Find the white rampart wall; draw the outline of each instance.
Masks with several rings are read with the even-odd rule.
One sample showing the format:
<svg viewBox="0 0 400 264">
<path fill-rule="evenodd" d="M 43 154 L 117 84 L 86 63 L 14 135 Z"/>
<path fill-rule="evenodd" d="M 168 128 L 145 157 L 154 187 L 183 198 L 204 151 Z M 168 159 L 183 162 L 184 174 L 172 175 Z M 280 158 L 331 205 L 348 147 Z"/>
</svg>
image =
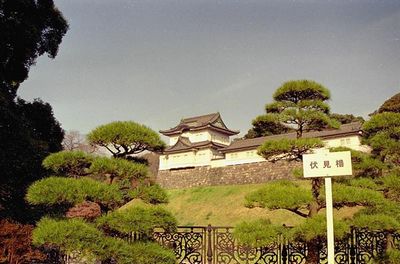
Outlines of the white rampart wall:
<svg viewBox="0 0 400 264">
<path fill-rule="evenodd" d="M 226 135 L 215 131 L 210 131 L 202 130 L 200 131 L 188 131 L 181 134 L 181 136 L 189 138 L 189 140 L 193 143 L 204 141 L 210 141 L 226 145 L 230 145 L 229 136 Z M 169 145 L 172 146 L 176 143 L 179 137 L 180 136 L 174 136 L 169 138 Z"/>
<path fill-rule="evenodd" d="M 160 163 L 159 170 L 165 170 L 173 168 L 179 168 L 197 166 L 210 166 L 213 155 L 212 151 L 209 149 L 205 149 L 203 150 L 186 152 L 182 153 L 178 153 L 166 155 L 160 155 Z"/>
<path fill-rule="evenodd" d="M 184 153 L 165 155 L 160 155 L 160 170 L 165 170 L 173 168 L 178 168 L 192 166 L 204 166 L 219 167 L 265 161 L 265 159 L 257 154 L 257 148 L 247 150 L 240 150 L 233 152 L 227 153 L 224 155 L 214 150 L 209 149 L 196 152 L 193 151 Z M 342 146 L 365 152 L 369 152 L 369 147 L 361 144 L 360 136 L 355 135 L 346 137 L 323 140 L 327 148 Z"/>
</svg>

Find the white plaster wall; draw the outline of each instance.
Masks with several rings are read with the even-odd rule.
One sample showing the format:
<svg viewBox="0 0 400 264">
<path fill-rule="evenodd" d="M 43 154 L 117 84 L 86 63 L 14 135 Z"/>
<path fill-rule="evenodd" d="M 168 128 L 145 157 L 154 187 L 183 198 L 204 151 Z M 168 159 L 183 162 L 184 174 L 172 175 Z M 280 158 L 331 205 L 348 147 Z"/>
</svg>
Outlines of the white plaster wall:
<svg viewBox="0 0 400 264">
<path fill-rule="evenodd" d="M 230 165 L 240 164 L 258 162 L 265 161 L 265 159 L 259 155 L 257 153 L 257 149 L 255 149 L 251 150 L 239 151 L 225 154 L 225 166 Z"/>
<path fill-rule="evenodd" d="M 192 143 L 204 141 L 211 140 L 211 137 L 210 132 L 206 131 L 202 130 L 204 131 L 196 131 L 194 132 L 190 131 L 182 133 L 181 136 L 189 138 L 189 139 Z M 169 145 L 172 146 L 176 143 L 179 137 L 180 136 L 174 136 L 169 138 Z"/>
<path fill-rule="evenodd" d="M 189 152 L 180 153 L 165 155 L 160 155 L 160 159 L 159 170 L 165 170 L 173 168 L 177 168 L 195 166 L 207 166 L 211 165 L 211 160 L 213 156 L 212 150 L 206 149 L 204 150 L 200 150 L 196 152 L 193 151 Z"/>
<path fill-rule="evenodd" d="M 360 136 L 354 135 L 355 136 L 350 136 L 346 137 L 338 138 L 324 140 L 325 145 L 327 148 L 340 147 L 347 147 L 356 150 L 360 151 L 367 152 L 369 151 L 369 147 L 364 145 L 361 145 L 361 140 Z"/>
<path fill-rule="evenodd" d="M 164 155 L 160 155 L 160 170 L 191 166 L 204 166 L 219 167 L 231 165 L 266 161 L 264 158 L 257 154 L 257 149 L 255 148 L 251 150 L 239 151 L 225 154 L 225 159 L 219 159 L 224 155 L 221 155 L 217 152 L 210 149 L 198 151 L 197 153 L 192 152 L 168 155 L 170 156 L 166 160 Z M 360 136 L 354 136 L 323 140 L 327 147 L 337 147 L 342 146 L 351 148 L 357 150 L 367 152 L 369 151 L 369 147 L 361 144 Z"/>
<path fill-rule="evenodd" d="M 211 131 L 210 134 L 211 138 L 210 140 L 214 142 L 226 145 L 229 145 L 230 143 L 229 136 L 226 135 L 215 131 Z"/>
</svg>

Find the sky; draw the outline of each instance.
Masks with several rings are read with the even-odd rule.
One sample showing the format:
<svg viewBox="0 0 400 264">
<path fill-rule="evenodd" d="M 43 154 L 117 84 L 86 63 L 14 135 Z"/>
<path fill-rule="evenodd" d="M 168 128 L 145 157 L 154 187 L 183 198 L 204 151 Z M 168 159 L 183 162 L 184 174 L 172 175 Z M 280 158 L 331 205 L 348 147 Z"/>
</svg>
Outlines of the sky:
<svg viewBox="0 0 400 264">
<path fill-rule="evenodd" d="M 225 123 L 230 129 L 239 130 L 243 136 L 251 126 L 251 120 L 264 113 L 265 104 L 272 102 L 272 95 L 278 87 L 288 80 L 311 79 L 323 85 L 331 91 L 330 105 L 332 112 L 366 116 L 375 110 L 387 99 L 400 91 L 400 1 L 396 0 L 263 0 L 180 0 L 53 0 L 68 21 L 70 28 L 63 40 L 56 58 L 52 60 L 45 56 L 40 57 L 30 71 L 29 78 L 21 86 L 18 93 L 24 99 L 40 98 L 52 105 L 55 116 L 65 130 L 77 130 L 84 134 L 100 125 L 117 120 L 131 120 L 148 126 L 157 131 L 175 126 L 183 118 L 211 113 L 220 112 Z"/>
</svg>

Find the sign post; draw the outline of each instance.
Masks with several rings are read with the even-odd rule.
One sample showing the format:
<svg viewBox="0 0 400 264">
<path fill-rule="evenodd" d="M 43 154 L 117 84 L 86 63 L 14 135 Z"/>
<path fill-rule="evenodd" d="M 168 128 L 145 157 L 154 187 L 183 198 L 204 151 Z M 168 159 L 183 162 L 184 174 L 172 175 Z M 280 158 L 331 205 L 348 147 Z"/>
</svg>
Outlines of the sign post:
<svg viewBox="0 0 400 264">
<path fill-rule="evenodd" d="M 303 154 L 303 173 L 305 178 L 320 177 L 324 177 L 325 179 L 326 212 L 327 226 L 327 242 L 328 264 L 334 264 L 334 237 L 333 216 L 332 185 L 331 176 L 339 176 L 352 175 L 351 151 L 335 152 L 330 153 L 329 150 L 321 150 L 314 154 Z"/>
</svg>

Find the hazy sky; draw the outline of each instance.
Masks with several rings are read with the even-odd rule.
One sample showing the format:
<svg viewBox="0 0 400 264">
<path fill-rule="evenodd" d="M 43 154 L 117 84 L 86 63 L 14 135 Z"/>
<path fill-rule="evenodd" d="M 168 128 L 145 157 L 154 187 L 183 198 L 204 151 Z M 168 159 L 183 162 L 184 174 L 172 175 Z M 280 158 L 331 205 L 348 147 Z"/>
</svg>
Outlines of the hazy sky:
<svg viewBox="0 0 400 264">
<path fill-rule="evenodd" d="M 63 13 L 71 26 L 61 45 L 59 53 L 54 61 L 42 56 L 30 72 L 29 79 L 22 84 L 18 94 L 25 99 L 41 98 L 52 105 L 56 116 L 65 130 L 78 130 L 85 134 L 96 126 L 115 120 L 133 120 L 147 125 L 155 130 L 165 129 L 176 125 L 181 118 L 220 111 L 228 128 L 241 130 L 241 136 L 250 128 L 252 119 L 263 113 L 265 104 L 271 102 L 273 92 L 285 81 L 296 79 L 313 79 L 330 89 L 332 96 L 330 103 L 333 112 L 348 113 L 365 116 L 372 112 L 388 98 L 400 91 L 400 0 L 323 0 L 319 1 L 251 0 L 233 1 L 184 0 L 178 1 L 160 0 L 135 1 L 131 0 L 55 0 L 56 5 Z"/>
</svg>

